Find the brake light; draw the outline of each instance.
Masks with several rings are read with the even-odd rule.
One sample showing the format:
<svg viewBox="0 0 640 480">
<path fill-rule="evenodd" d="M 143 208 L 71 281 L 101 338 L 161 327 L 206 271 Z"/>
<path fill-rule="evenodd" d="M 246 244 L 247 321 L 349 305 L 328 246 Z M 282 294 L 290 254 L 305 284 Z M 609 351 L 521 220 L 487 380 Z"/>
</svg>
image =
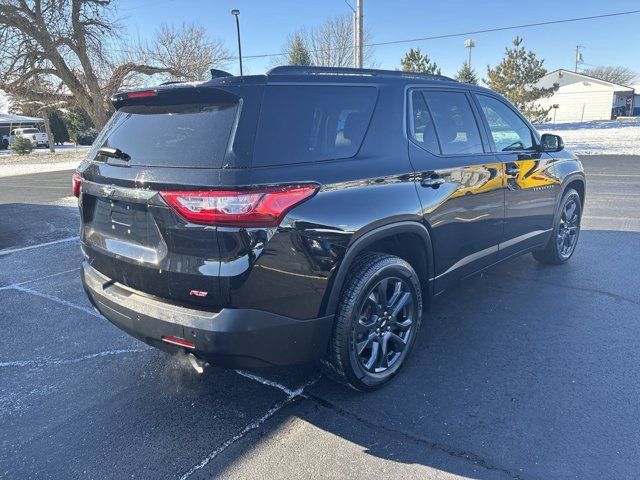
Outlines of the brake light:
<svg viewBox="0 0 640 480">
<path fill-rule="evenodd" d="M 34 134 L 30 137 L 32 137 L 32 140 L 36 140 L 36 135 Z"/>
<path fill-rule="evenodd" d="M 81 176 L 78 173 L 74 172 L 72 176 L 72 187 L 73 195 L 77 198 L 79 198 L 82 180 Z"/>
<path fill-rule="evenodd" d="M 157 96 L 157 90 L 146 90 L 142 91 L 138 91 L 130 92 L 125 94 L 126 98 L 132 99 L 139 98 L 143 98 Z"/>
<path fill-rule="evenodd" d="M 193 223 L 210 225 L 255 227 L 259 226 L 270 227 L 279 225 L 283 218 L 292 208 L 313 196 L 318 190 L 318 185 L 294 185 L 254 190 L 216 191 L 173 191 L 161 192 L 161 195 L 171 207 L 187 220 Z"/>
</svg>

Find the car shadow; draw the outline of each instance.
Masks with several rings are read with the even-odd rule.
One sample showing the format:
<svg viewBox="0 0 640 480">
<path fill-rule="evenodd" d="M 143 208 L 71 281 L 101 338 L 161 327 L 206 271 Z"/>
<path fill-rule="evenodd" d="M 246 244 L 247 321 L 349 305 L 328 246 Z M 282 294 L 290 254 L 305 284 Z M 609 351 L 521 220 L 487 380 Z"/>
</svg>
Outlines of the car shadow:
<svg viewBox="0 0 640 480">
<path fill-rule="evenodd" d="M 468 466 L 454 462 L 462 457 L 478 468 L 470 475 L 475 478 L 493 478 L 498 474 L 514 478 L 631 478 L 640 468 L 636 447 L 640 441 L 640 421 L 638 416 L 640 343 L 640 278 L 639 260 L 640 232 L 583 231 L 580 246 L 571 262 L 561 266 L 539 265 L 529 254 L 506 262 L 468 280 L 437 299 L 426 314 L 412 355 L 401 374 L 392 382 L 377 392 L 362 394 L 323 379 L 306 391 L 311 400 L 327 412 L 320 415 L 316 409 L 296 409 L 293 414 L 298 420 L 360 446 L 367 455 L 404 464 L 419 464 L 469 477 Z M 231 468 L 269 439 L 269 432 L 237 448 L 215 471 Z M 286 370 L 271 377 L 286 382 Z M 368 433 L 353 427 L 354 423 L 367 425 Z M 300 369 L 291 369 L 292 376 L 300 376 Z M 445 458 L 432 455 L 433 450 L 445 454 Z M 392 437 L 404 439 L 394 444 Z"/>
</svg>

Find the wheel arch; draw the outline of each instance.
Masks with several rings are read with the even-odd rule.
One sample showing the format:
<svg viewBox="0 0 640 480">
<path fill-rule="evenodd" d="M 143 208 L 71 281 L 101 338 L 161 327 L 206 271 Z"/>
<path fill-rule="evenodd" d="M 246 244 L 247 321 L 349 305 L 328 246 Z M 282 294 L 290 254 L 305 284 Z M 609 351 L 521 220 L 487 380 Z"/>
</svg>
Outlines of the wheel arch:
<svg viewBox="0 0 640 480">
<path fill-rule="evenodd" d="M 586 190 L 586 184 L 584 176 L 577 173 L 568 177 L 564 180 L 559 201 L 562 199 L 567 191 L 572 188 L 576 190 L 579 194 L 582 206 L 584 206 Z"/>
<path fill-rule="evenodd" d="M 356 257 L 361 254 L 370 251 L 394 254 L 404 259 L 410 263 L 420 278 L 421 283 L 428 300 L 433 294 L 434 260 L 433 245 L 429 231 L 423 224 L 413 221 L 393 223 L 375 228 L 362 234 L 354 235 L 355 240 L 349 245 L 346 252 L 336 270 L 325 293 L 321 309 L 321 315 L 331 315 L 335 314 L 347 274 Z M 400 246 L 406 246 L 406 249 L 399 249 Z"/>
</svg>

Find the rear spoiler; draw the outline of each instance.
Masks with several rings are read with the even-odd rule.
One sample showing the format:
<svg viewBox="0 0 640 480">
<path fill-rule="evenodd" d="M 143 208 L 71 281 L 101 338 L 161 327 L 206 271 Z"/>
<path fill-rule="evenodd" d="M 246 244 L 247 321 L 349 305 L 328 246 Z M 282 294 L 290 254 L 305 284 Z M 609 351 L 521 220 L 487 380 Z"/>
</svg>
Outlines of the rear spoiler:
<svg viewBox="0 0 640 480">
<path fill-rule="evenodd" d="M 241 97 L 225 89 L 199 84 L 174 84 L 149 89 L 125 91 L 116 93 L 111 99 L 112 104 L 116 110 L 126 105 L 165 105 L 188 104 L 230 104 L 237 103 Z"/>
</svg>

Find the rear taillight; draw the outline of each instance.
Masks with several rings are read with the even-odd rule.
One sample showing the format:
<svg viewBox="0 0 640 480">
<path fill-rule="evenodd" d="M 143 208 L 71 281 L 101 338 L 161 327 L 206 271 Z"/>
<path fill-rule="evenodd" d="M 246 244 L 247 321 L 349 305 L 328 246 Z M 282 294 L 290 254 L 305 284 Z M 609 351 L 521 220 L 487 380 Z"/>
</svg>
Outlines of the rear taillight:
<svg viewBox="0 0 640 480">
<path fill-rule="evenodd" d="M 293 185 L 253 190 L 221 191 L 173 191 L 161 192 L 161 195 L 169 205 L 188 221 L 199 224 L 228 226 L 263 227 L 277 226 L 292 208 L 311 197 L 317 192 L 318 185 Z"/>
<path fill-rule="evenodd" d="M 77 173 L 73 173 L 72 178 L 72 185 L 73 195 L 78 198 L 79 198 L 82 180 L 81 176 Z"/>
</svg>

